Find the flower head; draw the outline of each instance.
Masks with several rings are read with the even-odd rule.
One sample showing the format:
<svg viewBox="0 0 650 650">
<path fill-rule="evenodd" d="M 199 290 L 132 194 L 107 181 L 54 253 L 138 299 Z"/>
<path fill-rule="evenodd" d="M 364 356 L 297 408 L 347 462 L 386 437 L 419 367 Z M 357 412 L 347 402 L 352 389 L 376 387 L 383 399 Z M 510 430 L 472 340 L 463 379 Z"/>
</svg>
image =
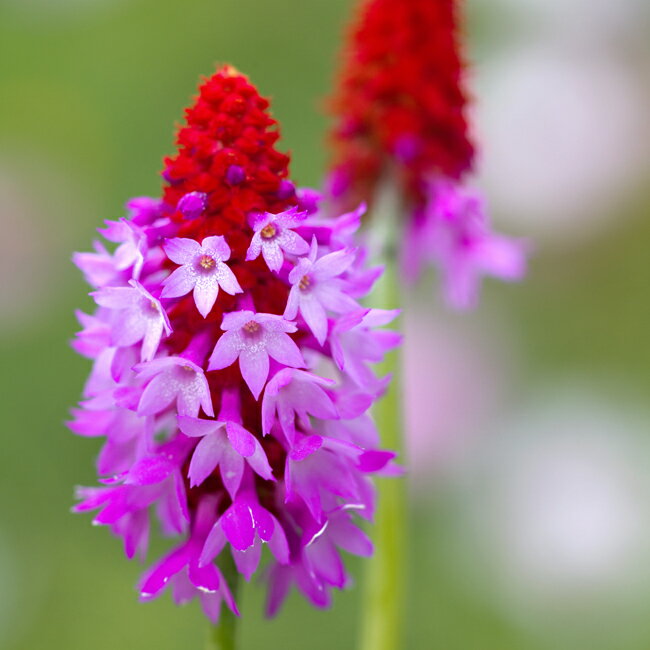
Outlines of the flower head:
<svg viewBox="0 0 650 650">
<path fill-rule="evenodd" d="M 288 158 L 273 148 L 278 136 L 264 100 L 246 78 L 227 66 L 205 81 L 178 135 L 178 154 L 165 160 L 163 196 L 159 199 L 138 198 L 127 203 L 128 217 L 110 223 L 104 233 L 116 245 L 113 251 L 97 243 L 94 253 L 78 254 L 73 258 L 95 289 L 96 313 L 78 315 L 83 328 L 73 346 L 94 363 L 81 402 L 72 412 L 71 430 L 80 435 L 106 438 L 98 460 L 99 487 L 80 489 L 77 511 L 99 510 L 95 520 L 123 539 L 127 555 L 146 557 L 152 517 L 178 541 L 169 553 L 152 565 L 140 583 L 141 599 L 150 600 L 171 586 L 177 604 L 198 597 L 208 618 L 217 621 L 222 603 L 237 613 L 229 586 L 213 561 L 221 553 L 231 553 L 239 572 L 248 579 L 257 571 L 264 543 L 271 549 L 271 567 L 266 573 L 274 609 L 278 607 L 291 575 L 299 589 L 318 606 L 328 604 L 327 590 L 348 584 L 339 548 L 365 555 L 371 550 L 345 510 L 352 509 L 368 519 L 375 508 L 368 473 L 391 473 L 392 454 L 377 450 L 377 435 L 367 411 L 384 386 L 368 366 L 397 342 L 387 331 L 373 331 L 391 318 L 374 318 L 356 302 L 369 292 L 378 272 L 364 267 L 365 251 L 353 245 L 358 218 L 325 219 L 318 209 L 318 193 L 297 189 L 287 177 Z M 324 531 L 316 550 L 308 550 L 320 529 Z"/>
<path fill-rule="evenodd" d="M 461 308 L 473 305 L 476 287 L 467 263 L 455 264 L 439 252 L 450 231 L 442 221 L 442 214 L 431 206 L 447 201 L 450 191 L 461 197 L 469 193 L 461 186 L 474 168 L 475 149 L 470 137 L 467 116 L 467 97 L 463 85 L 464 67 L 459 45 L 457 4 L 451 0 L 432 2 L 428 0 L 365 0 L 352 27 L 347 48 L 344 52 L 339 84 L 330 107 L 336 121 L 331 136 L 333 156 L 329 182 L 329 193 L 335 204 L 347 209 L 362 201 L 372 203 L 385 182 L 396 186 L 403 200 L 405 223 L 400 252 L 406 277 L 412 279 L 419 277 L 424 262 L 432 262 L 442 268 L 445 296 L 450 305 Z M 478 271 L 508 279 L 519 279 L 524 273 L 526 248 L 523 243 L 492 234 L 486 216 L 482 225 L 486 240 L 493 239 L 517 261 L 518 272 L 493 272 L 489 267 Z M 448 216 L 454 221 L 453 234 L 473 229 L 463 198 L 447 203 Z M 469 286 L 459 292 L 473 295 L 460 297 L 449 287 L 462 284 Z"/>
<path fill-rule="evenodd" d="M 215 303 L 220 288 L 232 295 L 243 292 L 233 272 L 225 263 L 230 257 L 230 249 L 223 236 L 212 236 L 204 238 L 201 244 L 192 239 L 178 238 L 168 240 L 163 247 L 170 260 L 181 266 L 165 279 L 161 298 L 170 298 L 182 296 L 192 290 L 196 307 L 203 317 L 207 316 Z"/>
<path fill-rule="evenodd" d="M 302 222 L 307 216 L 307 212 L 297 212 L 296 207 L 279 214 L 264 214 L 254 215 L 253 220 L 254 234 L 247 252 L 246 260 L 256 259 L 261 253 L 269 269 L 278 272 L 282 266 L 284 259 L 284 252 L 295 256 L 304 255 L 309 249 L 308 243 L 292 230 Z"/>
</svg>

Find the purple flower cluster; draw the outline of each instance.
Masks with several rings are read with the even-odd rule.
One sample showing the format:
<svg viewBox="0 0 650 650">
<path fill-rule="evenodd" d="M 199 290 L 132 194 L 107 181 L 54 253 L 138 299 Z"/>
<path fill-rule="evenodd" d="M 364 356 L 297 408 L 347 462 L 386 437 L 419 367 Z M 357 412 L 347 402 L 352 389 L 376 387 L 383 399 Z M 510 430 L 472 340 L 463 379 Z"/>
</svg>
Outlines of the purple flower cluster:
<svg viewBox="0 0 650 650">
<path fill-rule="evenodd" d="M 379 450 L 378 434 L 368 410 L 385 389 L 386 379 L 378 379 L 370 367 L 400 342 L 397 334 L 380 328 L 391 321 L 395 313 L 360 306 L 381 271 L 364 266 L 365 251 L 353 245 L 362 210 L 330 220 L 321 217 L 313 191 L 298 191 L 274 169 L 285 162 L 270 148 L 236 150 L 237 133 L 257 143 L 240 112 L 227 133 L 223 126 L 229 110 L 241 111 L 241 103 L 231 101 L 234 92 L 249 108 L 253 125 L 269 133 L 257 110 L 265 105 L 247 81 L 228 67 L 206 82 L 199 100 L 211 109 L 181 132 L 178 139 L 193 137 L 193 146 L 168 163 L 164 176 L 171 187 L 164 200 L 140 198 L 128 203 L 129 215 L 99 231 L 117 247 L 112 252 L 97 242 L 93 253 L 76 254 L 75 262 L 95 289 L 91 294 L 98 307 L 93 315 L 78 313 L 82 328 L 72 346 L 94 364 L 70 426 L 77 435 L 105 438 L 97 463 L 100 486 L 79 488 L 77 511 L 98 511 L 94 519 L 123 539 L 127 557 L 146 557 L 153 522 L 175 542 L 171 550 L 148 569 L 140 584 L 141 599 L 149 601 L 170 585 L 177 604 L 198 596 L 209 619 L 218 620 L 222 601 L 237 614 L 236 603 L 216 561 L 222 553 L 231 553 L 238 572 L 248 580 L 257 571 L 264 543 L 270 549 L 268 612 L 276 612 L 292 583 L 317 606 L 328 606 L 331 588 L 344 588 L 348 581 L 339 550 L 369 556 L 373 547 L 354 519 L 372 519 L 374 509 L 373 474 L 395 475 L 394 453 Z M 286 207 L 275 211 L 249 210 L 246 222 L 238 223 L 227 210 L 246 201 Z M 203 148 L 216 158 L 185 163 L 209 136 L 221 145 Z M 236 176 L 231 165 L 214 163 L 226 143 L 240 162 Z M 216 137 L 205 124 L 208 117 L 221 125 Z M 179 192 L 181 162 L 185 192 Z"/>
<path fill-rule="evenodd" d="M 479 195 L 448 179 L 436 179 L 427 183 L 426 201 L 413 210 L 412 218 L 407 222 L 404 243 L 402 250 L 402 267 L 408 280 L 416 281 L 425 266 L 433 265 L 440 273 L 444 298 L 449 305 L 457 309 L 473 309 L 478 303 L 482 276 L 491 276 L 506 281 L 518 281 L 524 277 L 527 267 L 527 243 L 493 232 L 483 198 Z"/>
</svg>

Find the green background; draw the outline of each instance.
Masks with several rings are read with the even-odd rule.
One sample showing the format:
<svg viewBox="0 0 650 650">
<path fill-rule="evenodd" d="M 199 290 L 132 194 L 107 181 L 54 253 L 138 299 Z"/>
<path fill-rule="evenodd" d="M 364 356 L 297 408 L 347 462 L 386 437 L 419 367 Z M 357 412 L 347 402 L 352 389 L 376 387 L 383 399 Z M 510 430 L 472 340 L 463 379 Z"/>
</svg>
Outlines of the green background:
<svg viewBox="0 0 650 650">
<path fill-rule="evenodd" d="M 326 160 L 323 136 L 326 121 L 318 109 L 331 83 L 335 52 L 350 3 L 345 0 L 144 0 L 64 3 L 0 1 L 0 172 L 7 175 L 18 205 L 2 204 L 3 235 L 10 238 L 24 205 L 32 206 L 35 227 L 20 234 L 29 244 L 1 282 L 17 282 L 25 274 L 37 274 L 29 289 L 38 295 L 25 309 L 8 304 L 0 340 L 2 420 L 0 467 L 0 647 L 10 650 L 168 649 L 202 647 L 206 625 L 196 603 L 178 610 L 167 595 L 151 604 L 138 604 L 134 587 L 142 568 L 125 560 L 119 544 L 106 530 L 90 526 L 90 517 L 69 515 L 74 485 L 94 483 L 93 462 L 99 442 L 73 437 L 63 425 L 69 407 L 77 401 L 89 365 L 66 345 L 76 327 L 73 310 L 88 305 L 81 276 L 69 261 L 71 250 L 86 250 L 102 219 L 120 217 L 127 197 L 158 193 L 161 156 L 172 152 L 173 130 L 196 87 L 199 74 L 210 74 L 216 62 L 230 62 L 247 74 L 272 101 L 273 113 L 282 125 L 282 146 L 292 152 L 293 179 L 302 185 L 319 184 Z M 539 248 L 525 286 L 514 289 L 490 285 L 484 299 L 513 322 L 524 357 L 524 382 L 561 373 L 595 373 L 609 379 L 614 390 L 622 376 L 633 396 L 643 401 L 650 389 L 649 205 L 639 193 L 617 208 L 619 224 L 576 249 Z M 407 648 L 455 650 L 515 650 L 595 647 L 592 640 L 558 640 L 551 629 L 540 635 L 513 621 L 496 605 L 487 589 L 459 579 L 448 559 L 448 522 L 454 506 L 444 491 L 412 499 Z M 353 649 L 360 589 L 337 594 L 332 611 L 317 612 L 294 594 L 276 621 L 262 619 L 262 588 L 254 584 L 246 588 L 243 600 L 242 649 Z M 486 10 L 472 11 L 469 33 L 478 56 L 500 37 L 500 22 Z M 613 650 L 650 648 L 650 616 L 628 642 L 608 646 Z M 353 576 L 360 578 L 360 563 L 350 561 Z"/>
</svg>

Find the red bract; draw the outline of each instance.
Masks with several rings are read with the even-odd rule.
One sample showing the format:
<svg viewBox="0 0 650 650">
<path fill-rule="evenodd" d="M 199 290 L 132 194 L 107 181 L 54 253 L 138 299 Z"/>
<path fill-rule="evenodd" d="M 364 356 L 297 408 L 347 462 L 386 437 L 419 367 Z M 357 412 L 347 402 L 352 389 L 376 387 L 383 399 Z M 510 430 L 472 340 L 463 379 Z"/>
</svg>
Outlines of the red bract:
<svg viewBox="0 0 650 650">
<path fill-rule="evenodd" d="M 347 203 L 371 199 L 374 188 L 388 165 L 395 167 L 407 191 L 418 201 L 423 200 L 423 181 L 435 174 L 457 179 L 473 165 L 474 148 L 469 138 L 465 112 L 467 99 L 462 87 L 463 66 L 456 33 L 457 3 L 450 0 L 370 0 L 361 4 L 345 50 L 336 93 L 331 102 L 331 109 L 337 119 L 332 135 L 335 174 L 333 194 L 344 195 Z"/>
</svg>

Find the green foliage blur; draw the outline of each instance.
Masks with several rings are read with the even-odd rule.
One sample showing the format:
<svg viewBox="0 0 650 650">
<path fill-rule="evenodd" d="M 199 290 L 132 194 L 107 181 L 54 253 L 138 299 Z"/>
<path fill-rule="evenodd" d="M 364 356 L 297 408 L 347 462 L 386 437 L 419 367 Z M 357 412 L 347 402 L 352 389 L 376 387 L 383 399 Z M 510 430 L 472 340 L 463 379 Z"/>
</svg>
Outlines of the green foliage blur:
<svg viewBox="0 0 650 650">
<path fill-rule="evenodd" d="M 281 147 L 292 152 L 293 178 L 301 185 L 319 185 L 326 161 L 322 103 L 332 82 L 336 50 L 351 1 L 345 0 L 0 0 L 0 224 L 10 254 L 15 234 L 17 258 L 3 268 L 2 284 L 19 287 L 1 307 L 0 354 L 3 435 L 0 456 L 0 647 L 9 650 L 88 650 L 201 648 L 207 627 L 196 603 L 177 609 L 168 594 L 151 604 L 139 604 L 134 587 L 142 567 L 125 560 L 119 543 L 105 529 L 91 527 L 89 516 L 69 514 L 75 484 L 94 484 L 93 460 L 100 442 L 73 437 L 63 425 L 69 408 L 77 401 L 90 365 L 66 345 L 77 326 L 73 310 L 90 306 L 83 280 L 69 260 L 73 250 L 87 250 L 101 220 L 118 218 L 128 197 L 158 194 L 162 156 L 173 151 L 173 128 L 195 90 L 200 75 L 210 74 L 217 62 L 230 62 L 248 75 L 272 101 L 272 109 L 282 128 Z M 620 210 L 619 225 L 576 250 L 540 249 L 533 262 L 529 281 L 517 288 L 490 286 L 484 297 L 514 321 L 524 359 L 525 382 L 556 373 L 595 373 L 609 379 L 613 391 L 623 376 L 639 398 L 650 393 L 650 285 L 648 201 L 634 195 Z M 445 529 L 453 507 L 443 491 L 412 501 L 407 648 L 453 650 L 550 650 L 563 647 L 549 634 L 532 633 L 509 618 L 481 591 L 459 580 L 447 562 Z M 294 594 L 276 620 L 264 620 L 262 588 L 253 581 L 243 592 L 242 649 L 314 650 L 353 649 L 362 591 L 357 586 L 337 596 L 332 611 L 316 611 Z M 494 27 L 487 12 L 477 12 L 471 24 L 471 37 L 480 49 Z M 650 647 L 650 621 L 633 635 L 634 639 L 610 650 L 639 650 Z M 350 560 L 352 575 L 360 582 L 361 564 Z M 164 543 L 155 543 L 151 557 L 165 549 Z M 566 650 L 583 647 L 575 640 Z"/>
</svg>

